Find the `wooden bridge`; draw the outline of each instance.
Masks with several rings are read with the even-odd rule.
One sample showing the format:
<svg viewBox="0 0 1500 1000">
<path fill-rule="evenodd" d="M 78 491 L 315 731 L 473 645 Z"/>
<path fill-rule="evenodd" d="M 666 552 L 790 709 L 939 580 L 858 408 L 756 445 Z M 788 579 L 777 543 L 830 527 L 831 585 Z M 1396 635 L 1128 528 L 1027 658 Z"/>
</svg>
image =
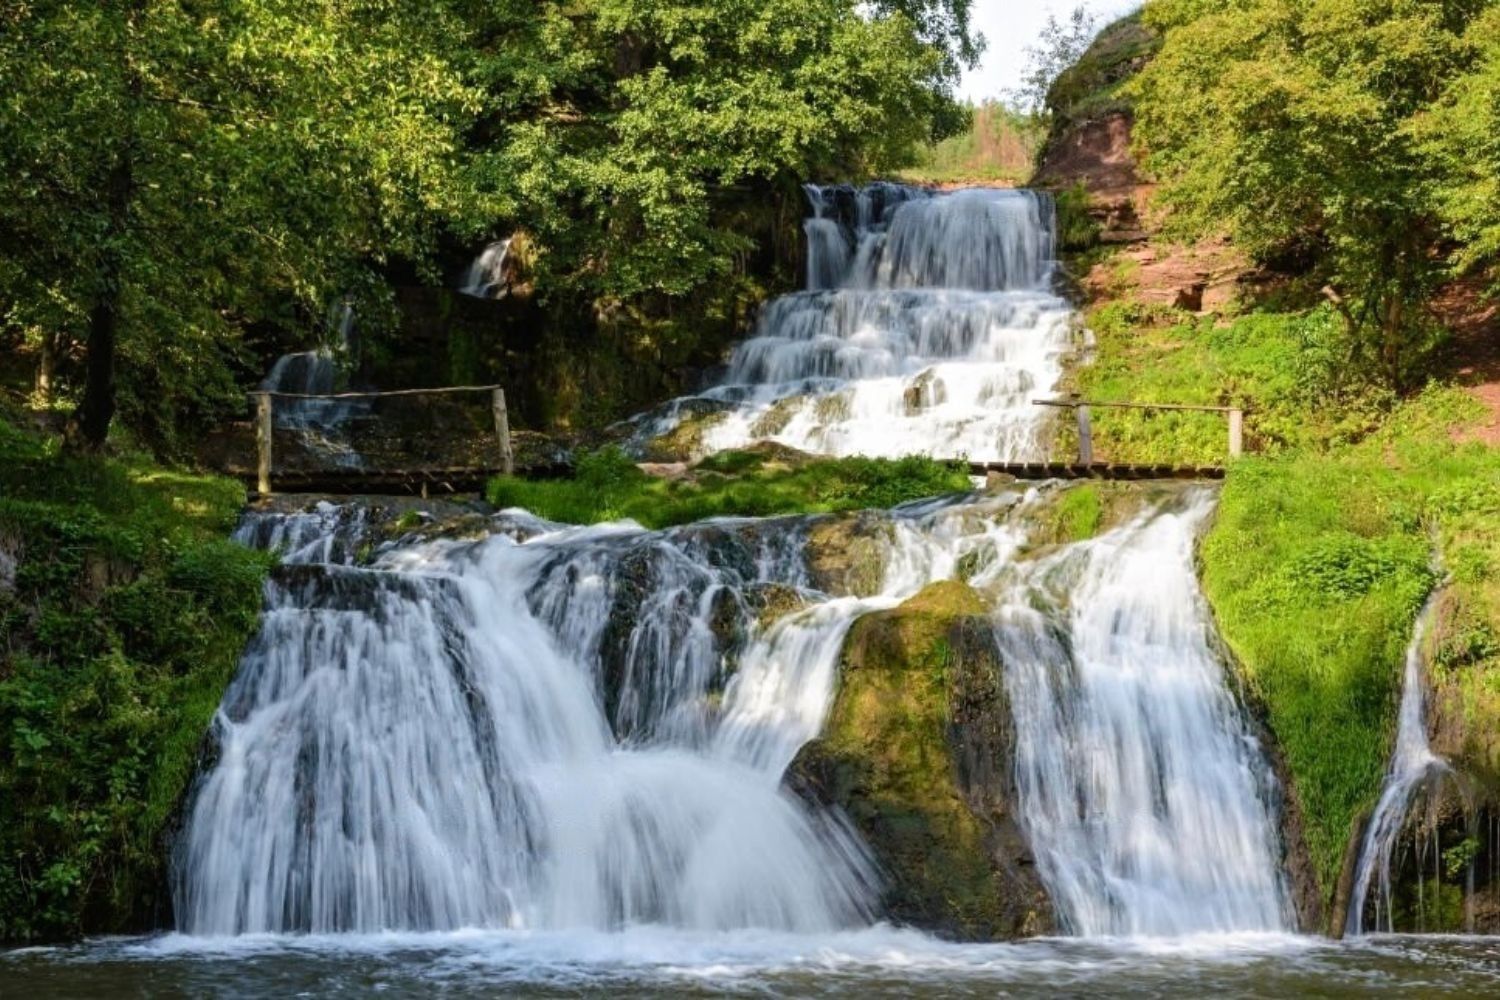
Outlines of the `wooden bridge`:
<svg viewBox="0 0 1500 1000">
<path fill-rule="evenodd" d="M 273 487 L 274 439 L 274 400 L 350 400 L 441 395 L 464 393 L 489 393 L 496 445 L 496 464 L 454 467 L 422 466 L 393 469 L 370 468 L 282 470 L 274 475 L 275 484 L 284 491 L 299 492 L 309 491 L 339 493 L 419 493 L 426 498 L 430 489 L 451 493 L 481 490 L 489 477 L 514 474 L 514 453 L 504 389 L 498 385 L 487 385 L 328 394 L 302 394 L 260 390 L 249 394 L 255 405 L 255 434 L 257 455 L 255 485 L 261 497 L 271 495 Z"/>
<path fill-rule="evenodd" d="M 504 389 L 496 385 L 326 394 L 300 394 L 261 390 L 249 394 L 254 402 L 257 458 L 254 482 L 260 496 L 270 496 L 274 487 L 287 492 L 367 493 L 451 493 L 480 491 L 491 477 L 515 473 L 515 459 Z M 495 463 L 458 466 L 429 465 L 400 468 L 346 468 L 284 469 L 273 474 L 274 410 L 275 400 L 350 400 L 459 393 L 489 393 L 495 440 Z M 1073 462 L 969 462 L 969 470 L 974 475 L 1010 477 L 1021 480 L 1072 479 L 1143 480 L 1147 479 L 1214 480 L 1224 478 L 1225 466 L 1095 462 L 1091 410 L 1103 408 L 1221 413 L 1227 417 L 1227 455 L 1231 458 L 1242 455 L 1244 410 L 1239 407 L 1090 401 L 1074 398 L 1032 400 L 1033 405 L 1073 409 L 1077 425 L 1079 454 Z M 561 474 L 564 468 L 529 470 L 534 474 Z"/>
</svg>

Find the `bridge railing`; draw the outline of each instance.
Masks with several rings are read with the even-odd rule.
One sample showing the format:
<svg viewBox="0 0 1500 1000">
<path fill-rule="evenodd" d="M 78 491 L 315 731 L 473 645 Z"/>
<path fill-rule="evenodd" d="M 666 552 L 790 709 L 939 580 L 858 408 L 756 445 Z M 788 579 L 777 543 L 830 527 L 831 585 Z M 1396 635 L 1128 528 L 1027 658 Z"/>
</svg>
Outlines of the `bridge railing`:
<svg viewBox="0 0 1500 1000">
<path fill-rule="evenodd" d="M 1094 464 L 1092 440 L 1091 408 L 1111 408 L 1165 411 L 1210 412 L 1224 414 L 1227 418 L 1227 451 L 1230 458 L 1239 457 L 1243 452 L 1244 409 L 1240 407 L 1180 404 L 1088 401 L 1074 397 L 1061 399 L 1033 399 L 1034 405 L 1074 409 L 1076 415 L 1079 444 L 1078 464 L 1089 467 Z"/>
<path fill-rule="evenodd" d="M 257 390 L 248 394 L 255 406 L 255 436 L 257 456 L 256 477 L 258 492 L 263 496 L 271 495 L 273 487 L 273 461 L 276 400 L 371 400 L 394 397 L 435 396 L 464 393 L 488 393 L 491 398 L 491 410 L 500 469 L 506 476 L 514 473 L 514 455 L 504 388 L 498 385 L 483 385 L 324 394 L 303 394 L 275 391 Z"/>
</svg>

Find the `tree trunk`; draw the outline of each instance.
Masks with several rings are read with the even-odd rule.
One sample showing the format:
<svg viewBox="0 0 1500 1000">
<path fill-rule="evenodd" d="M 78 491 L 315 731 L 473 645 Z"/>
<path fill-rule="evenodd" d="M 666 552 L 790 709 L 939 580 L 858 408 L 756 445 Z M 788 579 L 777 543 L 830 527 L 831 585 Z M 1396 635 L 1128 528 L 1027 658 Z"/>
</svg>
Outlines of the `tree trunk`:
<svg viewBox="0 0 1500 1000">
<path fill-rule="evenodd" d="M 141 79 L 134 64 L 131 51 L 138 20 L 144 6 L 143 0 L 135 0 L 125 12 L 119 52 L 123 98 L 121 112 L 124 128 L 109 171 L 104 192 L 106 215 L 97 279 L 99 283 L 89 312 L 84 393 L 65 433 L 65 443 L 72 448 L 94 451 L 103 447 L 115 412 L 115 367 L 123 273 L 123 242 L 128 230 L 134 184 L 135 115 L 141 92 Z"/>
<path fill-rule="evenodd" d="M 1398 392 L 1402 390 L 1400 358 L 1401 338 L 1401 326 L 1404 315 L 1404 302 L 1399 292 L 1393 292 L 1387 305 L 1383 327 L 1382 356 L 1390 383 Z"/>
<path fill-rule="evenodd" d="M 34 397 L 36 406 L 42 409 L 48 409 L 52 404 L 56 365 L 56 358 L 59 346 L 59 335 L 51 332 L 43 332 L 40 337 L 38 365 L 36 373 Z"/>
<path fill-rule="evenodd" d="M 105 442 L 115 410 L 115 359 L 119 318 L 122 262 L 120 243 L 127 225 L 132 185 L 130 146 L 128 140 L 122 147 L 111 170 L 107 192 L 108 225 L 98 279 L 99 288 L 90 311 L 86 347 L 86 368 L 84 392 L 70 424 L 67 437 L 70 446 L 86 450 L 99 450 Z"/>
</svg>

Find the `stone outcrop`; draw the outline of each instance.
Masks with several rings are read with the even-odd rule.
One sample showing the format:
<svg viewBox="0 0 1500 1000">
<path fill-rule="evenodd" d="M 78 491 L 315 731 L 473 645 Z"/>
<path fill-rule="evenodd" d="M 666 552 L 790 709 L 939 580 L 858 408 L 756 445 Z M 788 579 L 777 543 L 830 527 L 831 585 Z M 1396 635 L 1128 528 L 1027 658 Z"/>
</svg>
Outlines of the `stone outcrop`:
<svg viewBox="0 0 1500 1000">
<path fill-rule="evenodd" d="M 886 881 L 880 911 L 894 920 L 960 939 L 996 939 L 1045 934 L 1055 929 L 1050 905 L 1015 816 L 1012 769 L 1015 735 L 1001 677 L 1002 666 L 985 608 L 977 593 L 965 584 L 951 581 L 933 584 L 897 608 L 864 616 L 852 627 L 844 647 L 840 686 L 824 735 L 804 748 L 788 773 L 791 785 L 812 801 L 841 808 L 873 852 Z"/>
</svg>

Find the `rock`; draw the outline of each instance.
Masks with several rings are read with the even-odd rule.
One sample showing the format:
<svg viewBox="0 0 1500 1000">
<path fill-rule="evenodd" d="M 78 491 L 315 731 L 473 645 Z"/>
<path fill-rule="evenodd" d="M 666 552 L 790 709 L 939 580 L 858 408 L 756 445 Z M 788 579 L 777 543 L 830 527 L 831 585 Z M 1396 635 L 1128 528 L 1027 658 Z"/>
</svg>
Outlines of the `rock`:
<svg viewBox="0 0 1500 1000">
<path fill-rule="evenodd" d="M 865 511 L 849 515 L 841 515 L 815 521 L 809 529 L 805 555 L 813 586 L 827 593 L 838 596 L 873 596 L 881 591 L 893 536 L 893 528 L 885 517 L 875 512 Z"/>
<path fill-rule="evenodd" d="M 1015 735 L 1001 679 L 1002 665 L 982 600 L 968 585 L 950 581 L 931 585 L 899 607 L 861 617 L 851 629 L 844 648 L 839 689 L 823 736 L 803 749 L 789 771 L 789 783 L 809 800 L 843 809 L 872 850 L 887 880 L 881 909 L 892 919 L 960 939 L 983 940 L 1045 934 L 1055 929 L 1051 909 L 1033 859 L 1015 819 L 1013 773 Z"/>
<path fill-rule="evenodd" d="M 642 457 L 648 462 L 661 463 L 689 462 L 698 459 L 704 452 L 704 435 L 713 427 L 725 418 L 726 414 L 722 408 L 709 412 L 695 413 L 685 417 L 670 431 L 650 440 L 645 444 Z"/>
<path fill-rule="evenodd" d="M 1206 281 L 1198 281 L 1176 290 L 1172 302 L 1173 308 L 1194 312 L 1202 311 L 1204 294 L 1206 287 Z"/>
<path fill-rule="evenodd" d="M 992 470 L 987 472 L 985 478 L 985 489 L 991 491 L 1009 489 L 1017 483 L 1017 476 Z"/>
<path fill-rule="evenodd" d="M 947 402 L 947 388 L 941 379 L 937 377 L 932 369 L 927 369 L 918 375 L 904 391 L 903 396 L 905 411 L 908 416 L 914 416 L 925 410 Z"/>
</svg>

